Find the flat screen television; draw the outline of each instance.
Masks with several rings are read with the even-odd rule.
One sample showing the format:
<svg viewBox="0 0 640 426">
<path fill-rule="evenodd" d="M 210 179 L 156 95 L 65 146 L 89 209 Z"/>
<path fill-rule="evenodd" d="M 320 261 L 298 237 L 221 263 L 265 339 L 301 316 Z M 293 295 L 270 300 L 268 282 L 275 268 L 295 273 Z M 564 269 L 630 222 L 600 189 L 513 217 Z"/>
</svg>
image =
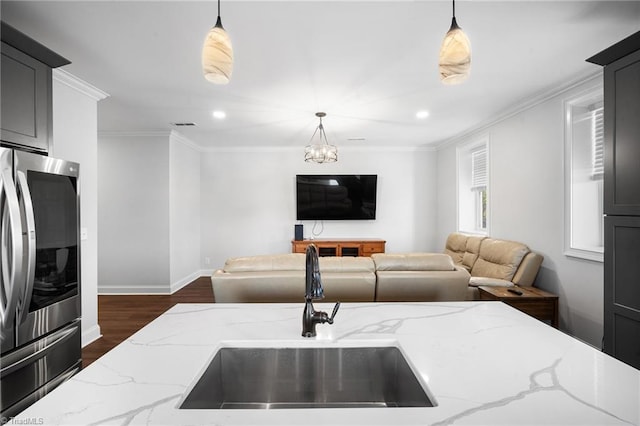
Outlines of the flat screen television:
<svg viewBox="0 0 640 426">
<path fill-rule="evenodd" d="M 297 220 L 372 220 L 376 218 L 377 175 L 296 175 L 296 202 Z"/>
</svg>

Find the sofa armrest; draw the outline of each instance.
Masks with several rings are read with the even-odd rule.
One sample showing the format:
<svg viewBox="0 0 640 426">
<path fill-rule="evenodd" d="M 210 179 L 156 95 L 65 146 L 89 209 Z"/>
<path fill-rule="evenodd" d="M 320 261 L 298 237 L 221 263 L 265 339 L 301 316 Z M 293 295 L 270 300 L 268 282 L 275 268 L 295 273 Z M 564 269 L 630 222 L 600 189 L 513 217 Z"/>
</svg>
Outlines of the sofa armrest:
<svg viewBox="0 0 640 426">
<path fill-rule="evenodd" d="M 516 284 L 522 286 L 532 286 L 534 283 L 539 270 L 544 258 L 541 254 L 533 252 L 529 252 L 523 259 L 514 276 L 512 281 Z"/>
</svg>

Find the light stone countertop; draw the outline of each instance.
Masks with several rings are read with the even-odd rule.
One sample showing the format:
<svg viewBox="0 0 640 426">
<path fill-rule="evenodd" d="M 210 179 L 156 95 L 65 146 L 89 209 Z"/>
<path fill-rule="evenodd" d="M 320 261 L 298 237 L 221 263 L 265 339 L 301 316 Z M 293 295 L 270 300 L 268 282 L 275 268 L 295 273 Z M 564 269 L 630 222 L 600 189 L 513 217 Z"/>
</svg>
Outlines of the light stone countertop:
<svg viewBox="0 0 640 426">
<path fill-rule="evenodd" d="M 344 303 L 333 325 L 318 325 L 318 338 L 308 339 L 301 337 L 302 304 L 182 304 L 174 307 L 19 415 L 13 422 L 28 421 L 49 425 L 144 425 L 455 425 L 640 425 L 640 372 L 545 324 L 499 302 L 441 302 L 437 303 Z M 436 400 L 437 406 L 426 408 L 349 408 L 242 410 L 179 410 L 177 406 L 221 346 L 288 347 L 309 346 L 399 345 Z M 316 304 L 316 308 L 331 312 L 332 304 Z"/>
</svg>

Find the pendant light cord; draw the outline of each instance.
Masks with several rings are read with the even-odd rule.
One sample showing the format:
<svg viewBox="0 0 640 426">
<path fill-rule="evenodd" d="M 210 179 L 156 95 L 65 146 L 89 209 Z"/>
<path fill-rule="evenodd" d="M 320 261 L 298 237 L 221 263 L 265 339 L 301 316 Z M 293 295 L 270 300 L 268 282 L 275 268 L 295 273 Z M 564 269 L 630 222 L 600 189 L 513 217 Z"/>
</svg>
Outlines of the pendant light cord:
<svg viewBox="0 0 640 426">
<path fill-rule="evenodd" d="M 453 11 L 452 15 L 454 19 L 455 17 L 455 0 L 453 0 L 452 3 L 453 7 L 452 5 L 453 10 L 452 13 Z"/>
<path fill-rule="evenodd" d="M 449 31 L 460 28 L 457 23 L 455 15 L 455 0 L 452 0 L 452 19 L 451 26 L 449 30 Z"/>
<path fill-rule="evenodd" d="M 220 10 L 220 0 L 218 0 L 218 14 L 215 26 L 216 27 L 224 29 L 224 28 L 221 21 Z"/>
</svg>

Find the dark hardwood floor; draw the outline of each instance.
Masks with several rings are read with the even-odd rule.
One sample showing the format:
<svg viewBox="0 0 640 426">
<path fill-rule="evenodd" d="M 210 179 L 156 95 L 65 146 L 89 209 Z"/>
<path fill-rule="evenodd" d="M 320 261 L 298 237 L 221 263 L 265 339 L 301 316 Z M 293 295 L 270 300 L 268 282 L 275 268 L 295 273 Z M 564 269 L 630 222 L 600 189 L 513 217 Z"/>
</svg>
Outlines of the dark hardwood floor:
<svg viewBox="0 0 640 426">
<path fill-rule="evenodd" d="M 102 337 L 83 348 L 82 353 L 83 367 L 88 366 L 102 355 L 116 346 L 173 306 L 178 303 L 212 303 L 214 300 L 210 277 L 200 277 L 172 295 L 98 295 L 98 323 L 101 329 Z"/>
</svg>

